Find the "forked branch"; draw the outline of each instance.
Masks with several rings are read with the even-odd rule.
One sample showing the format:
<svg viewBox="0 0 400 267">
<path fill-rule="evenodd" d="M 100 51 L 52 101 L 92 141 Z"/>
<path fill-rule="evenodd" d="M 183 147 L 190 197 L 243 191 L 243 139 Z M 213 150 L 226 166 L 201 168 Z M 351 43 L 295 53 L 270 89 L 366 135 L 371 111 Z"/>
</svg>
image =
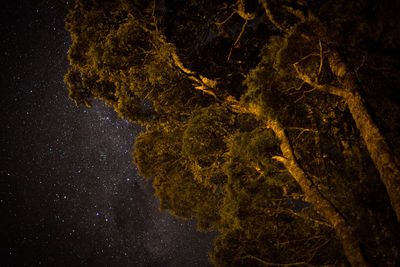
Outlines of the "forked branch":
<svg viewBox="0 0 400 267">
<path fill-rule="evenodd" d="M 293 66 L 297 74 L 298 78 L 302 80 L 311 86 L 321 91 L 338 96 L 342 97 L 346 97 L 348 93 L 344 90 L 342 88 L 327 84 L 320 84 L 316 81 L 315 81 L 309 76 L 301 71 L 298 65 L 298 62 L 297 62 L 293 64 Z"/>
</svg>

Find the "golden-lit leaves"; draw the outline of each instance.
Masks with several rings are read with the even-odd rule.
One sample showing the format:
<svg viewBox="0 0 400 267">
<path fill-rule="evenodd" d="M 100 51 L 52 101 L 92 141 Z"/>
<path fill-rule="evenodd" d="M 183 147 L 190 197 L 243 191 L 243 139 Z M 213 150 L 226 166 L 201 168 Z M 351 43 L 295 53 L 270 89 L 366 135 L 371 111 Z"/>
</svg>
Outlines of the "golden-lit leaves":
<svg viewBox="0 0 400 267">
<path fill-rule="evenodd" d="M 216 229 L 223 234 L 217 241 L 213 261 L 219 266 L 253 266 L 267 262 L 276 262 L 280 264 L 297 262 L 315 265 L 328 264 L 341 265 L 343 256 L 331 232 L 316 214 L 314 208 L 327 200 L 345 215 L 354 227 L 365 233 L 379 225 L 366 211 L 365 192 L 385 201 L 376 172 L 358 135 L 358 131 L 346 109 L 346 103 L 318 88 L 317 83 L 340 86 L 341 75 L 325 59 L 330 49 L 339 47 L 350 63 L 362 57 L 354 46 L 345 45 L 362 42 L 342 29 L 346 28 L 345 8 L 333 8 L 342 12 L 327 11 L 334 1 L 324 3 L 320 10 L 316 2 L 309 6 L 303 1 L 267 1 L 255 3 L 253 16 L 239 33 L 243 20 L 235 15 L 222 23 L 226 32 L 232 25 L 232 37 L 240 36 L 240 43 L 247 44 L 252 49 L 239 45 L 232 55 L 236 62 L 226 62 L 225 47 L 230 47 L 234 40 L 220 36 L 214 28 L 215 21 L 221 21 L 234 12 L 233 7 L 212 2 L 180 1 L 181 5 L 172 5 L 167 1 L 77 1 L 70 4 L 66 24 L 73 42 L 68 56 L 72 66 L 64 78 L 75 104 L 90 105 L 90 98 L 102 98 L 123 117 L 146 127 L 146 131 L 136 138 L 134 156 L 140 175 L 154 179 L 155 194 L 160 200 L 160 208 L 183 218 L 197 217 L 200 229 Z M 305 183 L 313 185 L 302 189 L 313 190 L 320 198 L 311 206 L 304 202 L 304 193 L 285 167 L 273 158 L 288 163 L 288 155 L 280 146 L 284 142 L 289 148 L 291 160 L 304 171 Z M 364 62 L 357 69 L 360 86 L 377 85 L 373 77 L 378 66 L 363 74 Z M 374 237 L 361 236 L 371 259 L 378 254 L 375 243 L 380 237 L 378 233 Z M 281 126 L 279 141 L 267 126 L 270 119 Z M 332 21 L 328 26 L 313 14 L 327 13 Z M 244 15 L 250 1 L 236 1 Z M 285 32 L 278 32 L 275 28 L 261 31 L 262 27 L 272 27 L 271 21 Z M 222 58 L 225 65 L 219 65 L 218 57 Z M 242 22 L 235 25 L 236 16 Z M 353 5 L 340 2 L 338 6 Z M 358 27 L 366 29 L 364 22 Z M 253 56 L 260 51 L 260 58 Z M 248 39 L 253 34 L 258 36 Z"/>
<path fill-rule="evenodd" d="M 91 94 L 83 85 L 81 74 L 77 70 L 76 68 L 70 68 L 64 78 L 64 83 L 66 83 L 68 88 L 69 92 L 68 96 L 73 100 L 76 105 L 84 105 L 90 107 L 91 105 L 90 100 Z"/>
</svg>

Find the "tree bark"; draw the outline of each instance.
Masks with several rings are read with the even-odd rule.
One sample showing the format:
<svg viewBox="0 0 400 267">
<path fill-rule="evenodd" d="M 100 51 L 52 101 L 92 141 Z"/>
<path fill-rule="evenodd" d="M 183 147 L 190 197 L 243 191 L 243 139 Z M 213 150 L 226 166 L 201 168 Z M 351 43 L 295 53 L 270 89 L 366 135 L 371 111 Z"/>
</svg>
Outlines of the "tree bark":
<svg viewBox="0 0 400 267">
<path fill-rule="evenodd" d="M 267 127 L 273 131 L 281 143 L 280 146 L 283 156 L 277 156 L 273 158 L 282 163 L 297 182 L 305 194 L 308 201 L 312 203 L 317 212 L 331 224 L 342 244 L 345 255 L 352 266 L 369 266 L 363 255 L 359 241 L 353 228 L 326 198 L 321 193 L 309 178 L 304 171 L 299 165 L 295 156 L 291 145 L 284 130 L 277 121 L 269 120 L 267 122 Z"/>
<path fill-rule="evenodd" d="M 369 152 L 371 158 L 380 174 L 381 179 L 385 186 L 393 208 L 396 214 L 398 221 L 400 221 L 400 172 L 399 167 L 395 162 L 394 155 L 384 137 L 370 115 L 358 90 L 358 85 L 355 80 L 354 75 L 347 67 L 338 54 L 334 52 L 329 60 L 330 67 L 332 71 L 337 77 L 345 94 L 342 95 L 357 126 Z"/>
</svg>

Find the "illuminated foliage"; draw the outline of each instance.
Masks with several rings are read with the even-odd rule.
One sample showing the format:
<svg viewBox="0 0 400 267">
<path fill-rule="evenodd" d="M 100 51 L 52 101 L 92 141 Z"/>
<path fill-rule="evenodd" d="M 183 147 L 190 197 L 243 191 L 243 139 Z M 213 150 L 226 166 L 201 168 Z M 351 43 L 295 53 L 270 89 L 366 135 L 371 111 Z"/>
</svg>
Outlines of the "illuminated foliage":
<svg viewBox="0 0 400 267">
<path fill-rule="evenodd" d="M 215 230 L 220 232 L 210 259 L 217 266 L 268 266 L 347 265 L 362 266 L 367 265 L 396 266 L 399 262 L 399 230 L 396 218 L 400 202 L 396 177 L 399 140 L 399 105 L 393 101 L 400 83 L 397 66 L 400 60 L 387 54 L 397 49 L 399 41 L 394 34 L 394 24 L 387 14 L 395 14 L 389 4 L 379 4 L 368 1 L 225 1 L 130 1 L 126 0 L 90 1 L 69 1 L 66 25 L 73 42 L 69 51 L 69 59 L 72 66 L 64 78 L 74 103 L 90 106 L 92 97 L 102 99 L 122 116 L 147 128 L 135 139 L 134 161 L 143 177 L 153 179 L 155 194 L 160 200 L 160 208 L 185 219 L 196 217 L 200 231 Z"/>
</svg>

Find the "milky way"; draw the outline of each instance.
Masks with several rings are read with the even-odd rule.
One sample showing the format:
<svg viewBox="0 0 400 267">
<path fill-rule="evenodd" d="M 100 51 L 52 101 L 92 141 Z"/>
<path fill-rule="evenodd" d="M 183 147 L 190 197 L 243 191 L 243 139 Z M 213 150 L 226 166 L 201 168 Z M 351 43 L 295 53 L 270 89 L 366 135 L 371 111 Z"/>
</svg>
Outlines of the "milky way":
<svg viewBox="0 0 400 267">
<path fill-rule="evenodd" d="M 135 136 L 143 129 L 119 118 L 113 110 L 100 101 L 95 101 L 92 108 L 76 107 L 67 97 L 67 92 L 62 81 L 68 65 L 66 54 L 70 41 L 67 33 L 63 29 L 63 18 L 66 12 L 59 1 L 37 1 L 29 6 L 28 1 L 16 1 L 1 8 L 1 82 L 2 92 L 1 107 L 2 111 L 1 192 L 2 266 L 32 265 L 63 266 L 208 266 L 207 254 L 212 248 L 213 233 L 197 233 L 195 221 L 183 221 L 158 210 L 157 200 L 153 196 L 152 182 L 138 177 L 131 156 Z"/>
</svg>

